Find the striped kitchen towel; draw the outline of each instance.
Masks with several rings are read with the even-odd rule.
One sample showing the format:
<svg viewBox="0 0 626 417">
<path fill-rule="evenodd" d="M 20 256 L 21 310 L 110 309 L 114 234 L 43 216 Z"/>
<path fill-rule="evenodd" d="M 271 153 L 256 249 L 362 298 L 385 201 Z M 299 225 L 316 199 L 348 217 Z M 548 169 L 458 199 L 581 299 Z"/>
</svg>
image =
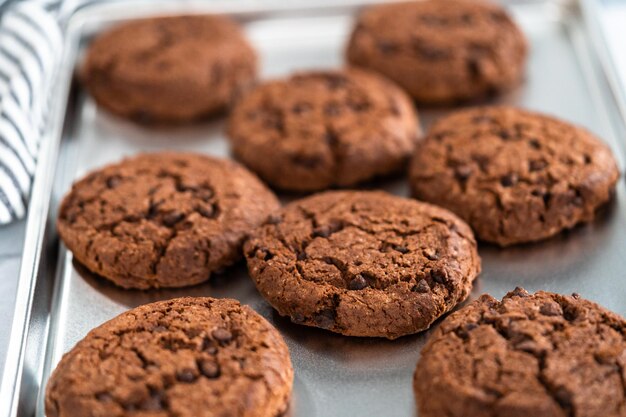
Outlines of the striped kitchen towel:
<svg viewBox="0 0 626 417">
<path fill-rule="evenodd" d="M 32 0 L 16 1 L 6 0 L 0 7 L 0 89 L 0 224 L 5 224 L 24 217 L 36 163 L 40 142 L 46 132 L 44 131 L 52 81 L 61 56 L 62 38 L 57 16 L 61 0 Z"/>
<path fill-rule="evenodd" d="M 107 1 L 112 2 L 125 0 L 0 0 L 0 226 L 25 217 L 25 215 L 37 159 L 40 142 L 44 138 L 53 80 L 59 67 L 62 50 L 62 29 L 63 21 L 72 16 L 74 12 L 82 7 L 93 3 Z"/>
</svg>

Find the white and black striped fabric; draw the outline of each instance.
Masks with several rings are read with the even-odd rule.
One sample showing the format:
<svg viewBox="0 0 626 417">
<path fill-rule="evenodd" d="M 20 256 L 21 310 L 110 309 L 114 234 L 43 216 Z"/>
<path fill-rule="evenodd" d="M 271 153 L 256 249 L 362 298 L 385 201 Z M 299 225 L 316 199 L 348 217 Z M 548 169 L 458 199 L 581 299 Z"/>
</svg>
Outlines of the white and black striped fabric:
<svg viewBox="0 0 626 417">
<path fill-rule="evenodd" d="M 50 93 L 52 78 L 58 65 L 62 44 L 61 31 L 56 19 L 56 12 L 60 4 L 60 0 L 30 0 L 16 1 L 6 0 L 0 7 L 0 219 L 0 224 L 5 224 L 24 217 L 36 163 L 40 141 L 45 134 L 44 127 Z"/>
</svg>

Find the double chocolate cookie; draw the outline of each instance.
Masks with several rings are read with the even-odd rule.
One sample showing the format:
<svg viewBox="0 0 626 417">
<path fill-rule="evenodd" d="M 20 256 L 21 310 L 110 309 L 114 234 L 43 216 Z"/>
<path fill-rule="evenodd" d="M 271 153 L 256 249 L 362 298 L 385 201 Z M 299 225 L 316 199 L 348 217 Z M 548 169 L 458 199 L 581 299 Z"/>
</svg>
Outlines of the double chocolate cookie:
<svg viewBox="0 0 626 417">
<path fill-rule="evenodd" d="M 358 70 L 349 69 L 342 71 L 322 71 L 296 74 L 286 79 L 265 83 L 246 96 L 234 108 L 230 118 L 228 132 L 234 155 L 270 184 L 281 189 L 296 191 L 310 191 L 349 186 L 375 177 L 389 174 L 402 170 L 414 148 L 420 130 L 415 111 L 409 98 L 394 84 L 376 75 Z"/>
<path fill-rule="evenodd" d="M 279 208 L 278 200 L 255 176 L 236 163 L 195 154 L 181 153 L 156 153 L 137 156 L 92 172 L 74 185 L 61 204 L 58 225 L 59 234 L 76 259 L 92 271 L 125 288 L 179 287 L 196 284 L 208 279 L 210 275 L 235 262 L 241 255 L 241 247 L 249 232 L 267 219 L 268 215 Z"/>
<path fill-rule="evenodd" d="M 287 409 L 292 389 L 293 371 L 287 347 L 279 333 L 264 319 L 248 307 L 229 299 L 195 298 L 180 298 L 141 306 L 120 315 L 92 331 L 62 358 L 48 382 L 45 403 L 46 417 L 124 417 L 131 416 L 160 417 L 208 417 L 221 416 L 244 417 L 277 417 Z"/>
<path fill-rule="evenodd" d="M 415 373 L 414 384 L 420 417 L 516 417 L 531 416 L 554 417 L 620 417 L 626 415 L 626 402 L 624 370 L 626 366 L 626 320 L 596 304 L 574 295 L 570 297 L 546 292 L 538 292 L 532 295 L 521 289 L 516 289 L 499 301 L 487 295 L 448 317 L 435 331 L 424 348 Z"/>
<path fill-rule="evenodd" d="M 417 148 L 410 172 L 410 179 L 414 195 L 419 199 L 446 207 L 467 221 L 480 239 L 504 246 L 548 238 L 579 223 L 592 221 L 598 208 L 610 200 L 619 174 L 614 157 L 608 147 L 586 130 L 544 115 L 507 107 L 486 107 L 457 112 L 438 121 Z"/>
<path fill-rule="evenodd" d="M 527 52 L 526 40 L 511 18 L 500 6 L 478 0 L 427 0 L 403 3 L 379 5 L 366 9 L 359 17 L 348 46 L 347 59 L 351 64 L 375 70 L 395 81 L 417 100 L 424 103 L 449 103 L 484 97 L 495 92 L 509 89 L 519 83 L 523 76 Z"/>
<path fill-rule="evenodd" d="M 256 231 L 246 243 L 244 249 L 249 271 L 259 291 L 281 315 L 290 317 L 293 322 L 322 328 L 345 335 L 395 338 L 427 329 L 434 321 L 466 298 L 480 270 L 480 261 L 471 229 L 453 214 L 441 208 L 381 192 L 325 192 L 291 203 Z"/>
<path fill-rule="evenodd" d="M 115 114 L 145 122 L 169 123 L 184 122 L 202 118 L 226 109 L 237 94 L 250 86 L 256 79 L 257 68 L 256 55 L 238 26 L 225 17 L 206 15 L 162 17 L 133 21 L 117 26 L 97 37 L 89 47 L 82 72 L 84 84 L 99 104 Z"/>
</svg>

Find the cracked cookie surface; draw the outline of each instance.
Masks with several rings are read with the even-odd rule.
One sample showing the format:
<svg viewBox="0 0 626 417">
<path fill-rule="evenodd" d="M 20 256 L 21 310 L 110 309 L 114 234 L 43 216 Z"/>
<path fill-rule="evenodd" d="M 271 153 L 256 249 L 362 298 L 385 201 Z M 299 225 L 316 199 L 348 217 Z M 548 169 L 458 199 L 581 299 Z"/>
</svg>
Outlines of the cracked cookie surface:
<svg viewBox="0 0 626 417">
<path fill-rule="evenodd" d="M 253 234 L 243 247 L 250 274 L 260 292 L 281 315 L 290 317 L 293 322 L 322 328 L 345 335 L 395 338 L 427 329 L 434 321 L 466 298 L 480 270 L 480 261 L 471 229 L 453 214 L 441 208 L 380 192 L 335 191 L 318 194 L 292 203 L 273 216 Z"/>
<path fill-rule="evenodd" d="M 116 114 L 143 122 L 169 123 L 186 122 L 205 117 L 224 110 L 228 107 L 235 96 L 255 83 L 257 70 L 256 54 L 237 25 L 225 17 L 206 15 L 163 17 L 138 20 L 116 26 L 97 37 L 89 47 L 82 71 L 82 78 L 87 88 L 99 104 Z"/>
<path fill-rule="evenodd" d="M 359 70 L 348 69 L 340 71 L 322 71 L 298 73 L 286 79 L 268 82 L 256 88 L 235 105 L 229 121 L 228 133 L 233 153 L 246 165 L 274 187 L 295 191 L 312 191 L 353 185 L 376 177 L 392 174 L 404 169 L 413 150 L 420 131 L 416 113 L 409 97 L 395 85 L 377 75 Z"/>
<path fill-rule="evenodd" d="M 420 417 L 513 417 L 532 416 L 555 417 L 626 417 L 626 321 L 619 316 L 577 295 L 567 296 L 545 292 L 530 294 L 518 288 L 499 301 L 488 295 L 483 295 L 476 301 L 445 319 L 433 334 L 422 351 L 414 379 L 414 386 Z"/>
<path fill-rule="evenodd" d="M 586 130 L 548 116 L 508 107 L 483 107 L 457 112 L 438 121 L 419 144 L 410 169 L 410 180 L 414 195 L 418 198 L 450 209 L 468 222 L 479 239 L 505 246 L 548 238 L 579 223 L 592 221 L 598 208 L 610 201 L 619 173 L 616 162 L 609 148 Z"/>
<path fill-rule="evenodd" d="M 221 416 L 244 417 L 277 417 L 287 409 L 293 382 L 293 372 L 288 349 L 279 333 L 264 319 L 250 308 L 230 299 L 196 298 L 180 298 L 141 306 L 120 315 L 92 331 L 62 358 L 48 382 L 45 403 L 47 417 L 214 417 Z"/>
<path fill-rule="evenodd" d="M 457 0 L 428 0 L 376 6 L 366 9 L 358 19 L 347 49 L 347 59 L 351 64 L 375 70 L 395 81 L 417 100 L 424 103 L 448 103 L 484 97 L 498 91 L 510 89 L 519 83 L 523 75 L 527 52 L 526 39 L 504 9 L 497 5 L 479 1 Z"/>
<path fill-rule="evenodd" d="M 125 288 L 179 287 L 196 284 L 209 279 L 211 273 L 217 272 L 240 258 L 243 241 L 252 230 L 266 220 L 269 215 L 280 207 L 276 198 L 258 178 L 237 163 L 197 154 L 165 152 L 140 155 L 92 172 L 75 184 L 63 200 L 59 211 L 58 230 L 61 237 L 76 259 L 92 271 Z"/>
</svg>

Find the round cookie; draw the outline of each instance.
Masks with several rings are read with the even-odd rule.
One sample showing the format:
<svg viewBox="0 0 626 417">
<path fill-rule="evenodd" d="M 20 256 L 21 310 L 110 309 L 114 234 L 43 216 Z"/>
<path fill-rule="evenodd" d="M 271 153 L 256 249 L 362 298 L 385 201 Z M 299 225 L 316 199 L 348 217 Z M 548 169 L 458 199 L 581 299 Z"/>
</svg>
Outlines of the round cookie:
<svg viewBox="0 0 626 417">
<path fill-rule="evenodd" d="M 281 189 L 295 191 L 310 191 L 349 186 L 380 176 L 391 174 L 404 169 L 413 150 L 420 130 L 416 114 L 410 99 L 395 85 L 377 75 L 358 70 L 347 69 L 340 71 L 321 71 L 296 74 L 286 79 L 269 82 L 259 86 L 235 105 L 229 121 L 228 132 L 233 154 L 270 184 Z"/>
<path fill-rule="evenodd" d="M 89 47 L 82 71 L 83 83 L 99 104 L 114 113 L 143 122 L 176 123 L 192 121 L 223 111 L 228 107 L 235 96 L 255 82 L 257 74 L 257 57 L 238 26 L 226 17 L 207 15 L 190 16 L 160 17 L 133 21 L 117 26 L 97 37 Z"/>
<path fill-rule="evenodd" d="M 293 371 L 287 347 L 277 330 L 250 308 L 230 299 L 196 298 L 180 298 L 141 306 L 122 314 L 93 330 L 62 358 L 49 380 L 46 389 L 45 408 L 47 417 L 124 417 L 128 416 L 181 417 L 208 417 L 221 416 L 244 417 L 275 417 L 282 414 L 287 408 L 292 389 Z"/>
<path fill-rule="evenodd" d="M 77 259 L 90 270 L 125 288 L 179 287 L 196 284 L 207 280 L 211 273 L 219 271 L 241 257 L 241 247 L 249 232 L 267 219 L 268 215 L 280 207 L 276 197 L 252 174 L 235 162 L 190 153 L 155 153 L 140 155 L 92 172 L 74 185 L 63 201 L 59 210 L 58 229 L 61 238 Z"/>
<path fill-rule="evenodd" d="M 365 9 L 358 19 L 347 48 L 347 59 L 350 64 L 378 71 L 395 81 L 419 102 L 433 104 L 451 103 L 485 97 L 499 91 L 510 89 L 519 83 L 523 76 L 527 53 L 527 45 L 524 36 L 506 12 L 500 6 L 478 0 L 426 0 L 403 3 L 380 5 Z"/>
<path fill-rule="evenodd" d="M 438 121 L 417 148 L 410 171 L 411 186 L 416 197 L 450 209 L 468 222 L 479 239 L 505 246 L 548 238 L 579 223 L 592 221 L 598 208 L 610 200 L 619 174 L 613 155 L 608 147 L 584 129 L 544 115 L 507 107 L 484 107 L 457 112 Z"/>
<path fill-rule="evenodd" d="M 480 270 L 480 261 L 471 229 L 453 214 L 441 208 L 381 192 L 336 191 L 322 193 L 291 203 L 256 231 L 243 247 L 249 271 L 259 291 L 281 315 L 290 317 L 295 323 L 318 327 L 349 336 L 385 337 L 391 339 L 425 330 L 439 317 L 450 310 L 467 297 Z"/>
<path fill-rule="evenodd" d="M 414 377 L 414 386 L 420 417 L 516 417 L 531 416 L 554 417 L 617 417 L 626 415 L 626 395 L 624 391 L 624 370 L 626 366 L 626 320 L 596 304 L 574 295 L 570 297 L 546 292 L 538 292 L 532 295 L 518 288 L 499 301 L 486 294 L 473 303 L 449 316 L 435 331 L 423 349 Z"/>
</svg>

